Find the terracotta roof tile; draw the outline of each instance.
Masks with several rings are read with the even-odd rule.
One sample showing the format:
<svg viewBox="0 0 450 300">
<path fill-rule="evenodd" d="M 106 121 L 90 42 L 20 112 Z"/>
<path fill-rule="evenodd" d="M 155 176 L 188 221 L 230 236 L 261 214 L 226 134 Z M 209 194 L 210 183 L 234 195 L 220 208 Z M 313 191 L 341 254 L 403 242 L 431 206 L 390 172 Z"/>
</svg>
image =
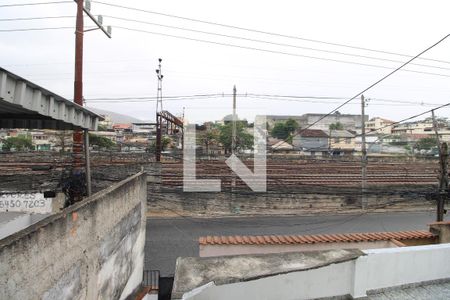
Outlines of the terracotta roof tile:
<svg viewBox="0 0 450 300">
<path fill-rule="evenodd" d="M 297 244 L 326 243 L 349 242 L 382 241 L 380 240 L 388 241 L 392 239 L 397 240 L 405 240 L 429 238 L 433 238 L 436 236 L 427 231 L 419 231 L 384 232 L 362 233 L 332 234 L 304 235 L 287 235 L 243 236 L 212 236 L 200 237 L 198 241 L 200 245 L 228 245 L 232 244 L 237 245 L 271 245 L 282 244 L 280 245 Z"/>
</svg>

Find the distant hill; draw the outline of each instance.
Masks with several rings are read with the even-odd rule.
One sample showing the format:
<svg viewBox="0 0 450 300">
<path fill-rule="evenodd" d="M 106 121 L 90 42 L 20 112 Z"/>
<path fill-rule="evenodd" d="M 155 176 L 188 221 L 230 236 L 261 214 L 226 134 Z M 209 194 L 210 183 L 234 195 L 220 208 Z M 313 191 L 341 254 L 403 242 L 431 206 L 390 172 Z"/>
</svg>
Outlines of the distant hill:
<svg viewBox="0 0 450 300">
<path fill-rule="evenodd" d="M 120 114 L 115 112 L 99 109 L 98 108 L 86 107 L 90 110 L 100 115 L 107 115 L 111 117 L 111 121 L 115 124 L 119 124 L 123 123 L 128 124 L 138 122 L 142 122 L 142 120 L 126 115 Z"/>
</svg>

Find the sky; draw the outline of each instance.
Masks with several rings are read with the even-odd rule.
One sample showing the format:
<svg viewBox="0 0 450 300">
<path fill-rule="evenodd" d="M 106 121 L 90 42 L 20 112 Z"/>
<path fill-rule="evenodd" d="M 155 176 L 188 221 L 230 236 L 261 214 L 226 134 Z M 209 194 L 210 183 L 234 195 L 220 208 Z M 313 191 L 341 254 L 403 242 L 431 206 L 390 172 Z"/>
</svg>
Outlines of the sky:
<svg viewBox="0 0 450 300">
<path fill-rule="evenodd" d="M 232 97 L 233 85 L 237 90 L 237 114 L 250 120 L 257 114 L 280 115 L 300 115 L 306 113 L 328 113 L 353 96 L 358 98 L 339 109 L 340 113 L 361 113 L 359 93 L 410 59 L 410 57 L 383 53 L 390 52 L 415 56 L 450 33 L 448 19 L 449 1 L 351 1 L 347 0 L 287 1 L 202 1 L 92 0 L 91 14 L 104 16 L 104 25 L 112 25 L 112 39 L 107 38 L 100 30 L 86 32 L 84 42 L 84 96 L 88 107 L 95 107 L 128 115 L 145 120 L 155 120 L 156 102 L 138 98 L 156 96 L 158 58 L 162 58 L 163 96 L 190 96 L 176 100 L 164 99 L 163 108 L 176 115 L 181 115 L 184 107 L 187 118 L 198 122 L 218 119 L 232 112 Z M 72 1 L 57 4 L 11 7 L 1 6 L 11 4 L 51 2 L 57 0 L 0 0 L 0 66 L 69 99 L 73 98 L 75 38 L 74 33 L 76 4 Z M 367 102 L 366 113 L 371 117 L 379 116 L 397 121 L 425 111 L 450 101 L 450 36 L 426 53 L 409 65 L 364 93 Z M 49 27 L 70 27 L 63 29 L 32 31 L 1 31 L 24 28 L 44 28 Z M 6 18 L 46 17 L 38 20 L 6 21 Z M 450 109 L 444 108 L 435 112 L 439 116 L 448 117 Z M 260 31 L 258 32 L 210 24 L 216 23 Z M 111 6 L 104 3 L 146 10 L 145 12 Z M 89 28 L 95 25 L 86 17 L 85 26 Z M 209 94 L 214 97 L 191 96 Z M 359 48 L 344 47 L 331 44 L 337 44 Z M 372 49 L 380 52 L 359 49 Z"/>
</svg>

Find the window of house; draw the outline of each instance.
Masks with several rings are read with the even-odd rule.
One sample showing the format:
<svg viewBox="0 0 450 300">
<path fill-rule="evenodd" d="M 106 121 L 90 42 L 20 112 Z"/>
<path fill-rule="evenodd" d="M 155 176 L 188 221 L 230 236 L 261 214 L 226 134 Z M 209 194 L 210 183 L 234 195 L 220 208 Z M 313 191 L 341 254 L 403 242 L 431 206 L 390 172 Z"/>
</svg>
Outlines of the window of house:
<svg viewBox="0 0 450 300">
<path fill-rule="evenodd" d="M 334 138 L 334 143 L 339 143 L 340 141 L 340 139 L 338 138 Z"/>
</svg>

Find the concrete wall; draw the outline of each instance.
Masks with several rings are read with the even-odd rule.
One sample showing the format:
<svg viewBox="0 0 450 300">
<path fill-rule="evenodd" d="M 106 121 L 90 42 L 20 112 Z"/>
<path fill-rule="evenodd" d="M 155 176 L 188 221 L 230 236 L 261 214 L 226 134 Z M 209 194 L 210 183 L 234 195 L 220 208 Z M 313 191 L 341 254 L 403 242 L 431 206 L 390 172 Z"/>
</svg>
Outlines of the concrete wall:
<svg viewBox="0 0 450 300">
<path fill-rule="evenodd" d="M 365 255 L 359 257 L 355 260 L 334 264 L 319 268 L 266 277 L 259 279 L 228 284 L 216 285 L 212 282 L 185 293 L 183 299 L 192 299 L 199 300 L 213 299 L 217 300 L 224 299 L 307 299 L 324 297 L 349 295 L 355 298 L 367 296 L 367 291 L 371 291 L 405 285 L 450 278 L 450 265 L 447 260 L 450 255 L 450 244 L 420 246 L 396 248 L 364 250 Z M 229 270 L 232 278 L 233 270 Z"/>
<path fill-rule="evenodd" d="M 430 231 L 438 235 L 439 235 L 439 243 L 450 243 L 450 222 L 442 221 L 444 222 L 437 222 L 430 224 L 429 223 L 430 229 Z"/>
<path fill-rule="evenodd" d="M 68 208 L 0 241 L 0 299 L 124 299 L 135 291 L 141 284 L 143 274 L 147 193 L 145 174 L 139 173 L 108 188 Z"/>
<path fill-rule="evenodd" d="M 232 244 L 226 245 L 199 245 L 199 257 L 224 256 L 231 255 L 254 254 L 274 253 L 293 252 L 315 251 L 320 250 L 343 249 L 361 249 L 392 248 L 397 247 L 395 244 L 389 241 L 376 241 L 372 242 L 359 242 L 327 243 L 303 244 L 269 245 L 236 245 Z"/>
<path fill-rule="evenodd" d="M 319 187 L 308 188 L 301 186 L 296 190 L 285 190 L 276 192 L 260 193 L 252 193 L 247 191 L 237 194 L 233 197 L 229 190 L 218 193 L 190 193 L 175 189 L 161 187 L 158 183 L 153 182 L 148 185 L 149 192 L 152 196 L 148 203 L 149 212 L 154 214 L 169 213 L 197 216 L 206 215 L 244 215 L 285 214 L 316 214 L 330 211 L 337 213 L 360 212 L 361 206 L 360 189 L 342 189 L 329 191 L 325 188 Z M 409 211 L 434 209 L 436 203 L 427 197 L 433 187 L 406 187 L 380 187 L 380 194 L 372 193 L 367 196 L 369 210 L 374 211 Z"/>
</svg>

